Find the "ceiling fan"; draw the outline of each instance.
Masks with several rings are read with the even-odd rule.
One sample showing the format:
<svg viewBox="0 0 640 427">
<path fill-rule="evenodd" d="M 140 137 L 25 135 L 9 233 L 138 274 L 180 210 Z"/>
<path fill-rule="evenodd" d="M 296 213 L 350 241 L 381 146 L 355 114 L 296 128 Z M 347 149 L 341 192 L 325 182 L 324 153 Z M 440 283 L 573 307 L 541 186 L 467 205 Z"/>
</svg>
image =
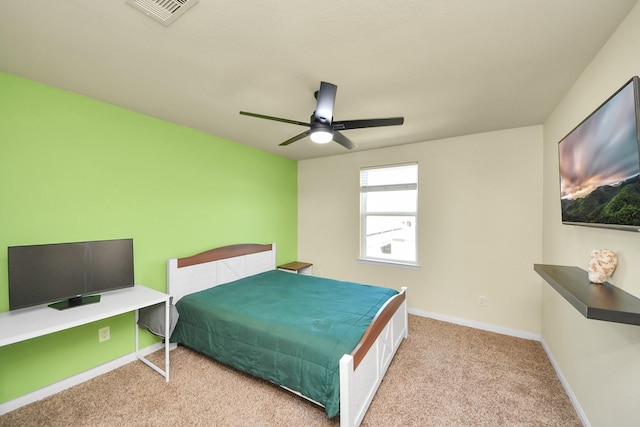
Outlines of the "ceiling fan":
<svg viewBox="0 0 640 427">
<path fill-rule="evenodd" d="M 400 117 L 338 121 L 333 121 L 333 110 L 336 96 L 337 86 L 333 84 L 325 82 L 321 82 L 319 90 L 314 93 L 317 102 L 317 106 L 308 123 L 287 119 L 241 111 L 240 114 L 243 115 L 309 127 L 310 129 L 303 132 L 279 144 L 281 146 L 285 146 L 304 138 L 309 135 L 312 141 L 320 144 L 327 143 L 333 140 L 344 147 L 350 150 L 356 145 L 339 131 L 354 129 L 399 125 L 403 124 L 404 118 Z"/>
</svg>

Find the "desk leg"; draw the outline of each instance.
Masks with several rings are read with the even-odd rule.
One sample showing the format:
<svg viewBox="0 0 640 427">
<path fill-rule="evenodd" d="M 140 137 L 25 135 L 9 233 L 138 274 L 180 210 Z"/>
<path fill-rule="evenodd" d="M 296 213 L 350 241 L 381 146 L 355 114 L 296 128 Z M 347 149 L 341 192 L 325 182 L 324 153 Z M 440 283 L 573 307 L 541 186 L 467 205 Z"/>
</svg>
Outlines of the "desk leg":
<svg viewBox="0 0 640 427">
<path fill-rule="evenodd" d="M 139 328 L 138 324 L 139 318 L 139 310 L 135 310 L 134 324 L 134 328 L 135 332 L 134 331 L 135 339 L 135 354 L 138 358 L 139 352 Z"/>
<path fill-rule="evenodd" d="M 165 347 L 165 374 L 166 382 L 169 382 L 169 375 L 170 355 L 169 357 L 170 349 L 169 350 L 170 342 L 170 308 L 171 296 L 165 300 L 165 341 L 164 339 Z"/>
<path fill-rule="evenodd" d="M 160 374 L 165 377 L 167 383 L 169 381 L 170 337 L 165 337 L 164 349 L 165 353 L 165 368 L 164 370 L 152 363 L 144 356 L 139 351 L 139 329 L 138 325 L 139 313 L 137 309 L 135 312 L 135 354 L 138 359 Z M 165 335 L 169 332 L 170 322 L 170 303 L 171 299 L 167 296 L 165 300 Z"/>
</svg>

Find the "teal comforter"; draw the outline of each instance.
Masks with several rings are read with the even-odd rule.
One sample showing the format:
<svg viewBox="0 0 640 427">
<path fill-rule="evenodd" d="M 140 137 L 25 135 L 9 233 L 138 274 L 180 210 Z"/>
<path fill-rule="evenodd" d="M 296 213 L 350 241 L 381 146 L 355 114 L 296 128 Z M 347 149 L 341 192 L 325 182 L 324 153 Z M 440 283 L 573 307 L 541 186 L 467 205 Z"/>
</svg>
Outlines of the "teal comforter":
<svg viewBox="0 0 640 427">
<path fill-rule="evenodd" d="M 240 370 L 299 392 L 324 405 L 328 417 L 333 417 L 339 413 L 339 359 L 354 349 L 378 310 L 397 290 L 295 274 L 274 270 L 185 296 L 176 305 L 180 317 L 170 340 L 184 345 Z"/>
</svg>

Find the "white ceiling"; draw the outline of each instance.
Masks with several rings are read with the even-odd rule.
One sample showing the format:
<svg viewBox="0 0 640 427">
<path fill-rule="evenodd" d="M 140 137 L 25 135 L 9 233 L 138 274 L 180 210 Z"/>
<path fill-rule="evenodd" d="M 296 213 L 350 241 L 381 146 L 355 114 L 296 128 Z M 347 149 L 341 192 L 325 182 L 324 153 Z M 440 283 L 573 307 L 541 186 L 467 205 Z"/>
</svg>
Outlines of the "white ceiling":
<svg viewBox="0 0 640 427">
<path fill-rule="evenodd" d="M 322 80 L 338 85 L 334 120 L 405 116 L 405 125 L 343 132 L 362 150 L 542 123 L 638 0 L 336 0 L 314 1 L 292 0 L 202 0 L 167 28 L 120 0 L 28 0 L 0 0 L 0 70 L 107 102 L 294 159 L 304 159 L 346 153 L 339 144 L 316 145 L 308 137 L 283 148 L 277 145 L 307 128 L 238 115 L 241 110 L 307 122 L 315 107 L 314 93 Z"/>
</svg>

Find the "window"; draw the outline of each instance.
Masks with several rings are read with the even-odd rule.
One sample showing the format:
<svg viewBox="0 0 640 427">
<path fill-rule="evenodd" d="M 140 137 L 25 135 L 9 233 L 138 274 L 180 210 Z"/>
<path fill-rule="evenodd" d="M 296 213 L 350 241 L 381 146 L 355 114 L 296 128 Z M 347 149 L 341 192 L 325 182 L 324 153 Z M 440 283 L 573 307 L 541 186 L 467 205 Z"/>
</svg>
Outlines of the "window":
<svg viewBox="0 0 640 427">
<path fill-rule="evenodd" d="M 408 264 L 417 264 L 416 242 L 417 212 L 417 183 L 418 167 L 417 163 L 361 169 L 360 175 L 361 181 L 360 187 L 361 201 L 361 259 L 367 260 Z"/>
</svg>

